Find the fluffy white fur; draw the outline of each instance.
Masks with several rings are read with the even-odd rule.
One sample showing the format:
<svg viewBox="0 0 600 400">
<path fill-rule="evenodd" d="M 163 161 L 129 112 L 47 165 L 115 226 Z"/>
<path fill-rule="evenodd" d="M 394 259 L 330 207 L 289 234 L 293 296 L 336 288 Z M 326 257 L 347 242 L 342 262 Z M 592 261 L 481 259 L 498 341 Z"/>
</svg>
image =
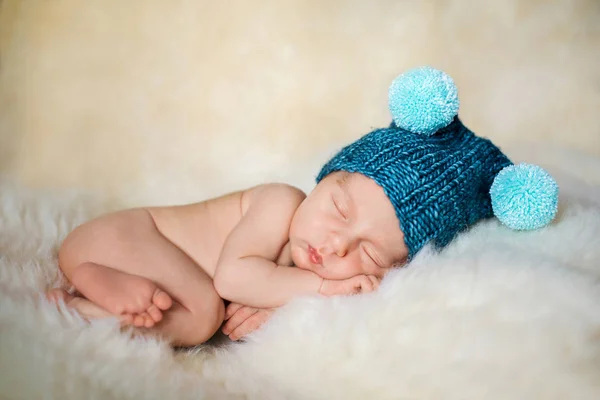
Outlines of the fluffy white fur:
<svg viewBox="0 0 600 400">
<path fill-rule="evenodd" d="M 0 296 L 0 398 L 142 398 L 365 399 L 436 399 L 475 398 L 503 399 L 562 398 L 593 399 L 600 397 L 600 307 L 600 186 L 567 177 L 568 169 L 547 163 L 563 188 L 559 218 L 550 228 L 532 233 L 514 233 L 493 220 L 479 224 L 440 255 L 425 249 L 409 267 L 390 273 L 377 293 L 354 297 L 300 299 L 279 310 L 270 322 L 243 343 L 233 344 L 224 339 L 190 352 L 174 353 L 165 345 L 154 340 L 132 339 L 120 333 L 114 321 L 104 320 L 89 325 L 63 308 L 59 311 L 42 301 L 39 291 L 61 283 L 53 255 L 59 239 L 74 225 L 108 206 L 79 195 L 35 193 L 4 182 L 0 189 L 0 277 L 2 288 Z M 600 160 L 571 157 L 571 167 L 581 160 L 600 171 Z M 589 180 L 600 180 L 591 173 Z"/>
</svg>

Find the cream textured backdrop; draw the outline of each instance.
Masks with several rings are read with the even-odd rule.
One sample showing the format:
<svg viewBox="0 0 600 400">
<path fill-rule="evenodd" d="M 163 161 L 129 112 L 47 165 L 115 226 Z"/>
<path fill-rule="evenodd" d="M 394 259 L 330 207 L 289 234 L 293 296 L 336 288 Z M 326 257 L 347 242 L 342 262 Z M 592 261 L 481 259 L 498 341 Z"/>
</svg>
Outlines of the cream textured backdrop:
<svg viewBox="0 0 600 400">
<path fill-rule="evenodd" d="M 387 1 L 381 0 L 359 1 L 164 1 L 0 0 L 0 169 L 6 174 L 31 186 L 80 187 L 119 197 L 128 204 L 190 201 L 266 180 L 285 180 L 300 168 L 305 173 L 294 182 L 308 190 L 319 165 L 332 150 L 378 126 L 388 125 L 387 88 L 392 79 L 405 69 L 429 63 L 453 75 L 461 93 L 461 117 L 469 127 L 509 150 L 527 142 L 550 144 L 600 155 L 600 4 L 597 0 L 529 1 Z"/>
</svg>

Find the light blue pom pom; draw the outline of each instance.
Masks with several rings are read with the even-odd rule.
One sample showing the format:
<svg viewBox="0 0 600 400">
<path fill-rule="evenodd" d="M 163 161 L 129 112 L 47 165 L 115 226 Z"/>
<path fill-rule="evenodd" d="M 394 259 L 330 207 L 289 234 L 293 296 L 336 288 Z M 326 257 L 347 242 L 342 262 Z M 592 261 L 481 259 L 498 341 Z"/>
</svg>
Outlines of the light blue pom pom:
<svg viewBox="0 0 600 400">
<path fill-rule="evenodd" d="M 556 215 L 558 206 L 558 185 L 547 171 L 538 166 L 523 163 L 518 165 L 511 165 L 501 170 L 495 178 L 490 190 L 493 211 L 496 217 L 505 225 L 516 230 L 531 230 L 540 228 L 550 223 Z"/>
<path fill-rule="evenodd" d="M 392 83 L 389 89 L 389 109 L 397 126 L 408 131 L 429 136 L 434 134 L 440 129 L 450 124 L 459 111 L 458 91 L 452 78 L 443 72 L 430 67 L 421 67 L 407 72 L 397 77 Z"/>
</svg>

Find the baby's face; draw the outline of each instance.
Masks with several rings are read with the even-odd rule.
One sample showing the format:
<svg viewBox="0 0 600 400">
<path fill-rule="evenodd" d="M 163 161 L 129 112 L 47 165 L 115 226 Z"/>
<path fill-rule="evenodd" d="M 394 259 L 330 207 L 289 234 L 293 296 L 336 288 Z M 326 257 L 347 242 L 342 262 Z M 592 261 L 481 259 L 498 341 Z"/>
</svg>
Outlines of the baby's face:
<svg viewBox="0 0 600 400">
<path fill-rule="evenodd" d="M 393 207 L 382 188 L 371 179 L 359 173 L 335 172 L 323 179 L 300 205 L 293 218 L 290 229 L 290 239 L 292 258 L 297 267 L 313 271 L 325 279 L 345 279 L 361 274 L 373 275 L 381 277 L 394 265 L 403 262 L 408 254 L 403 235 Z"/>
</svg>

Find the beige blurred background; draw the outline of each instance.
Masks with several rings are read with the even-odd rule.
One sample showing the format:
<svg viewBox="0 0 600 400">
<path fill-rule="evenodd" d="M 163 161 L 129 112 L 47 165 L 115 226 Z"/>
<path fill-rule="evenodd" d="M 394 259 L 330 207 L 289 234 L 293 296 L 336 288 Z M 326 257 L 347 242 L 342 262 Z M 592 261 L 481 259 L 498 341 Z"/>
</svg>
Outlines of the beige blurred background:
<svg viewBox="0 0 600 400">
<path fill-rule="evenodd" d="M 335 148 L 389 122 L 387 88 L 393 78 L 407 68 L 428 64 L 444 70 L 455 78 L 461 100 L 461 116 L 466 125 L 506 149 L 520 149 L 527 143 L 579 151 L 589 156 L 600 156 L 600 0 L 410 1 L 375 0 L 363 1 L 291 1 L 35 0 L 0 0 L 0 174 L 34 187 L 79 188 L 102 195 L 121 197 L 129 204 L 191 201 L 267 180 L 288 180 L 308 190 L 320 164 Z"/>
</svg>

